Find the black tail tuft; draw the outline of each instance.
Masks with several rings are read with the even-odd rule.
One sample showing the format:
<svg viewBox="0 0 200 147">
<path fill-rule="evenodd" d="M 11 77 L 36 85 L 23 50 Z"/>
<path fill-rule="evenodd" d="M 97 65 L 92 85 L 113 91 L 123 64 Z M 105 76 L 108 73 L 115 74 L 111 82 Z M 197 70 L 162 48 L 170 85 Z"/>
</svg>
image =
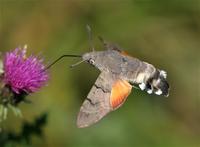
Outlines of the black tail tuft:
<svg viewBox="0 0 200 147">
<path fill-rule="evenodd" d="M 162 95 L 166 96 L 166 98 L 169 94 L 169 85 L 167 81 L 165 80 L 167 79 L 161 78 L 161 80 L 158 86 L 161 90 L 162 91 Z"/>
</svg>

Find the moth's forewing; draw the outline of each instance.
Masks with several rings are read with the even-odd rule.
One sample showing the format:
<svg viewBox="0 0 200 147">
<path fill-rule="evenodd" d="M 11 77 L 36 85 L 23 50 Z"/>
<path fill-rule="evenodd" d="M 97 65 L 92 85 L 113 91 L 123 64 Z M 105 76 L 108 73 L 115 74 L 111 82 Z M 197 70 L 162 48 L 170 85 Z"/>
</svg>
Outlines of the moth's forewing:
<svg viewBox="0 0 200 147">
<path fill-rule="evenodd" d="M 91 125 L 97 122 L 98 121 L 111 111 L 116 109 L 120 107 L 124 102 L 127 97 L 131 91 L 131 85 L 127 82 L 115 76 L 109 72 L 102 72 L 97 79 L 91 90 L 82 105 L 79 112 L 77 120 L 77 126 L 80 128 L 86 127 Z"/>
<path fill-rule="evenodd" d="M 103 72 L 102 72 L 97 79 L 95 83 L 89 93 L 87 97 L 83 103 L 80 109 L 77 120 L 77 126 L 80 128 L 86 127 L 93 124 L 99 120 L 112 110 L 111 106 L 110 105 L 109 99 L 111 92 L 111 88 L 114 81 L 111 74 Z"/>
</svg>

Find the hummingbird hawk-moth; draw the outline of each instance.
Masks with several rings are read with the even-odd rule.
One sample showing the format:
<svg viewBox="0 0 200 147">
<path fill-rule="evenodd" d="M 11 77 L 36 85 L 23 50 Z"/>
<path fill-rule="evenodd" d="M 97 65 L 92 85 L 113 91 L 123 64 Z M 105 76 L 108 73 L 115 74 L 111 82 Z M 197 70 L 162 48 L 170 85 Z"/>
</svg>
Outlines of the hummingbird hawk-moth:
<svg viewBox="0 0 200 147">
<path fill-rule="evenodd" d="M 167 97 L 169 94 L 169 85 L 166 80 L 167 74 L 164 70 L 160 70 L 154 67 L 153 65 L 130 56 L 122 50 L 117 46 L 104 41 L 104 46 L 106 50 L 102 51 L 93 51 L 82 55 L 83 60 L 97 68 L 101 72 L 81 107 L 77 119 L 77 126 L 81 128 L 89 126 L 97 122 L 110 112 L 122 106 L 132 89 L 133 85 L 138 85 L 141 90 L 145 90 L 148 94 L 154 93 L 158 95 L 162 95 Z"/>
<path fill-rule="evenodd" d="M 63 55 L 53 63 L 49 67 L 51 66 L 59 60 L 64 57 L 82 57 L 83 60 L 81 62 L 85 61 L 95 67 L 101 72 L 89 93 L 83 103 L 80 109 L 77 119 L 77 126 L 80 128 L 88 127 L 97 122 L 110 112 L 115 110 L 122 106 L 125 101 L 130 93 L 131 93 L 132 87 L 139 86 L 140 89 L 145 91 L 150 94 L 162 95 L 166 97 L 169 95 L 169 85 L 166 79 L 168 74 L 163 70 L 157 69 L 153 65 L 130 56 L 119 47 L 105 41 L 101 39 L 104 45 L 105 49 L 104 51 L 96 51 L 94 50 L 81 56 L 77 55 Z"/>
</svg>

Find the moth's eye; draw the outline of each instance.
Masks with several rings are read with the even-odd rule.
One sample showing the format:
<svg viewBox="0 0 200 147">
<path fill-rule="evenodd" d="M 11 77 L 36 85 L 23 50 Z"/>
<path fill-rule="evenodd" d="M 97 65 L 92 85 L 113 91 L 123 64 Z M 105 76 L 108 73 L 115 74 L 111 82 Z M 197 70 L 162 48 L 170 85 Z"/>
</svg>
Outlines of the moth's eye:
<svg viewBox="0 0 200 147">
<path fill-rule="evenodd" d="M 89 63 L 93 65 L 95 62 L 91 57 L 89 60 Z"/>
</svg>

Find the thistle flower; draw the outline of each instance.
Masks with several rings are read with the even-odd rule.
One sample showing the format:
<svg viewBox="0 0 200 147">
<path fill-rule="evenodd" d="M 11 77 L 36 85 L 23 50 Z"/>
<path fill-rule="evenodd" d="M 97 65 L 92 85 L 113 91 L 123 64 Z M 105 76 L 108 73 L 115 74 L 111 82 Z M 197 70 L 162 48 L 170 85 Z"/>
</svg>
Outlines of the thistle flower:
<svg viewBox="0 0 200 147">
<path fill-rule="evenodd" d="M 41 88 L 45 83 L 48 79 L 48 75 L 46 71 L 44 71 L 45 67 L 42 62 L 44 61 L 33 56 L 26 58 L 26 49 L 21 50 L 18 48 L 17 47 L 14 51 L 6 53 L 3 63 L 4 71 L 4 75 L 3 79 L 4 83 L 10 87 L 15 93 L 20 94 L 20 92 L 30 93 L 35 92 Z"/>
<path fill-rule="evenodd" d="M 7 52 L 4 57 L 2 65 L 0 62 L 0 114 L 0 118 L 6 119 L 7 111 L 7 107 L 11 107 L 13 111 L 17 114 L 20 114 L 20 110 L 16 107 L 21 101 L 25 101 L 25 97 L 29 94 L 38 91 L 41 87 L 45 85 L 48 80 L 48 74 L 43 63 L 43 60 L 38 58 L 34 56 L 26 57 L 26 47 L 22 48 L 24 49 L 17 48 L 13 51 Z"/>
</svg>

